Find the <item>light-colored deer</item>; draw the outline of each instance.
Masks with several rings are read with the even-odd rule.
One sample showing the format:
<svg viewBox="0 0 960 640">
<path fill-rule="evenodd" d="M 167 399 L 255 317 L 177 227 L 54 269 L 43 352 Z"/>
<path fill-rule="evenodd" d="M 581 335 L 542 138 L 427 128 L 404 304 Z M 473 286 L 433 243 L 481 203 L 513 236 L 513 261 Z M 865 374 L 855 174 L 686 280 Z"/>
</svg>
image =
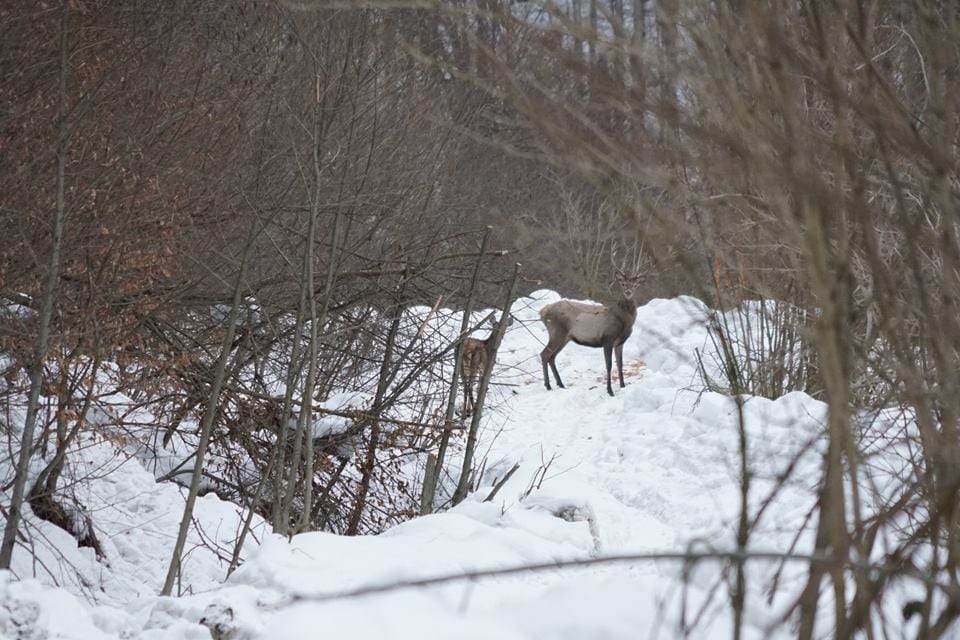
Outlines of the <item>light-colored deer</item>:
<svg viewBox="0 0 960 640">
<path fill-rule="evenodd" d="M 486 339 L 480 339 L 469 337 L 464 340 L 461 364 L 460 376 L 464 389 L 463 416 L 471 416 L 475 406 L 475 401 L 473 390 L 479 375 L 481 375 L 486 365 L 487 359 L 493 356 L 492 349 L 494 336 L 498 329 L 498 322 L 490 320 L 491 329 L 490 334 Z"/>
<path fill-rule="evenodd" d="M 624 387 L 622 352 L 625 341 L 630 337 L 636 317 L 636 304 L 633 299 L 634 288 L 642 278 L 639 268 L 641 261 L 638 257 L 634 271 L 630 276 L 625 275 L 622 269 L 616 269 L 617 285 L 620 289 L 620 295 L 615 302 L 605 305 L 588 304 L 564 299 L 541 308 L 540 317 L 548 330 L 549 342 L 540 354 L 546 390 L 551 390 L 548 369 L 548 364 L 552 371 L 558 387 L 564 388 L 555 363 L 556 355 L 571 341 L 583 346 L 603 349 L 607 378 L 607 393 L 614 396 L 611 381 L 612 355 L 616 354 L 620 386 Z"/>
</svg>

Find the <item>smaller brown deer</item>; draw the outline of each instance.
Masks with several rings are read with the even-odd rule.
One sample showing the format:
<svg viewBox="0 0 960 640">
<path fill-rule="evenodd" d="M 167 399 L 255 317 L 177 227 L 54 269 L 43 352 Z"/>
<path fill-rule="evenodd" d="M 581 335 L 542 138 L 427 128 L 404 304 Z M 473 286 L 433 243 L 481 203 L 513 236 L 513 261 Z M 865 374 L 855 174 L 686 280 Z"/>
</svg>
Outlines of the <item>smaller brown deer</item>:
<svg viewBox="0 0 960 640">
<path fill-rule="evenodd" d="M 490 320 L 491 329 L 490 334 L 486 339 L 480 339 L 469 337 L 464 340 L 460 375 L 464 390 L 463 414 L 466 418 L 471 415 L 475 407 L 475 400 L 473 392 L 474 386 L 478 378 L 482 373 L 488 359 L 492 356 L 493 339 L 498 329 L 498 322 Z"/>
</svg>

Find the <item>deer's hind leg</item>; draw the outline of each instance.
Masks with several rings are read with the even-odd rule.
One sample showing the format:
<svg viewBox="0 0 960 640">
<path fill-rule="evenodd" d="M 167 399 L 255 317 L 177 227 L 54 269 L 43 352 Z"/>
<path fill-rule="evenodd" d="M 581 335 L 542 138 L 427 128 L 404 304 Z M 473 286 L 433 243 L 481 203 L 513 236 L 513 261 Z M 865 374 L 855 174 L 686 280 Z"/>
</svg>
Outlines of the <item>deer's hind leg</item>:
<svg viewBox="0 0 960 640">
<path fill-rule="evenodd" d="M 559 388 L 565 388 L 565 386 L 560 378 L 558 370 L 555 363 L 556 353 L 551 356 L 549 363 L 553 373 L 556 383 Z"/>
<path fill-rule="evenodd" d="M 555 362 L 556 355 L 567 345 L 568 340 L 559 341 L 551 340 L 541 353 L 541 357 L 543 372 L 545 386 L 547 390 L 551 390 L 550 382 L 548 372 L 548 364 L 552 371 L 558 387 L 565 388 L 560 377 Z"/>
<path fill-rule="evenodd" d="M 464 395 L 462 416 L 467 417 L 471 416 L 473 411 L 475 402 L 472 390 L 472 381 L 471 381 L 464 384 Z"/>
</svg>

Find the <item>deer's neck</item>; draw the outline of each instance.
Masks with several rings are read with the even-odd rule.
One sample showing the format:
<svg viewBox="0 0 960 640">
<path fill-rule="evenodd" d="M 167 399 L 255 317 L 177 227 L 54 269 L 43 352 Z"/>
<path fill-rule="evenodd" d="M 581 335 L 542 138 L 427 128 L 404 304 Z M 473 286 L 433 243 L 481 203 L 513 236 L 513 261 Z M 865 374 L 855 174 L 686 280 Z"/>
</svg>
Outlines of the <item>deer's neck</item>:
<svg viewBox="0 0 960 640">
<path fill-rule="evenodd" d="M 636 313 L 636 304 L 632 298 L 621 298 L 617 303 L 616 307 L 618 312 L 624 316 L 635 317 Z"/>
</svg>

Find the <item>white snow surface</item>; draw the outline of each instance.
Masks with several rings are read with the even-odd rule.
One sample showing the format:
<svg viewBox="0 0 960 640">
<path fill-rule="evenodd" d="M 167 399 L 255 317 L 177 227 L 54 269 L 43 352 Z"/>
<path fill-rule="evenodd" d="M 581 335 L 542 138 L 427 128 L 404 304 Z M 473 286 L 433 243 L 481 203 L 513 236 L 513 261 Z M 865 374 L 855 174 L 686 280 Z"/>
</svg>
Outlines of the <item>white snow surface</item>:
<svg viewBox="0 0 960 640">
<path fill-rule="evenodd" d="M 17 548 L 13 576 L 0 573 L 0 638 L 209 638 L 211 626 L 230 639 L 330 637 L 389 638 L 619 639 L 680 637 L 680 621 L 695 625 L 692 637 L 730 637 L 729 578 L 723 563 L 637 559 L 515 573 L 351 595 L 350 591 L 461 573 L 624 555 L 733 550 L 740 506 L 737 404 L 729 397 L 703 391 L 696 372 L 694 351 L 708 349 L 703 303 L 691 298 L 652 301 L 639 308 L 633 334 L 624 348 L 626 387 L 606 395 L 602 351 L 570 344 L 556 360 L 567 389 L 544 389 L 539 354 L 547 335 L 537 315 L 540 308 L 560 296 L 544 290 L 517 301 L 500 353 L 477 454 L 483 470 L 476 489 L 461 506 L 412 520 L 376 536 L 347 537 L 309 532 L 289 540 L 266 532 L 261 522 L 245 550 L 243 565 L 225 582 L 226 561 L 243 514 L 238 507 L 209 495 L 199 500 L 195 516 L 204 533 L 192 532 L 181 588 L 187 595 L 170 599 L 157 597 L 182 509 L 184 491 L 171 483 L 157 483 L 136 458 L 120 455 L 121 448 L 108 440 L 89 444 L 80 463 L 104 468 L 97 479 L 75 490 L 91 514 L 108 559 L 101 563 L 68 534 L 30 517 L 33 537 L 49 547 L 33 551 L 53 567 L 38 567 L 25 548 Z M 749 546 L 755 550 L 786 551 L 801 530 L 795 552 L 810 551 L 813 535 L 804 519 L 814 500 L 813 471 L 818 460 L 825 405 L 794 392 L 775 401 L 746 397 L 743 408 L 752 458 L 751 514 L 764 507 Z M 772 601 L 763 590 L 779 565 L 756 561 L 748 569 L 747 637 L 766 637 L 800 587 L 801 566 L 784 566 Z M 483 501 L 515 463 L 520 467 L 490 502 Z M 792 463 L 797 470 L 785 484 L 777 479 Z M 779 625 L 775 634 L 787 638 L 791 627 Z M 446 320 L 454 330 L 460 319 L 453 313 Z"/>
</svg>

